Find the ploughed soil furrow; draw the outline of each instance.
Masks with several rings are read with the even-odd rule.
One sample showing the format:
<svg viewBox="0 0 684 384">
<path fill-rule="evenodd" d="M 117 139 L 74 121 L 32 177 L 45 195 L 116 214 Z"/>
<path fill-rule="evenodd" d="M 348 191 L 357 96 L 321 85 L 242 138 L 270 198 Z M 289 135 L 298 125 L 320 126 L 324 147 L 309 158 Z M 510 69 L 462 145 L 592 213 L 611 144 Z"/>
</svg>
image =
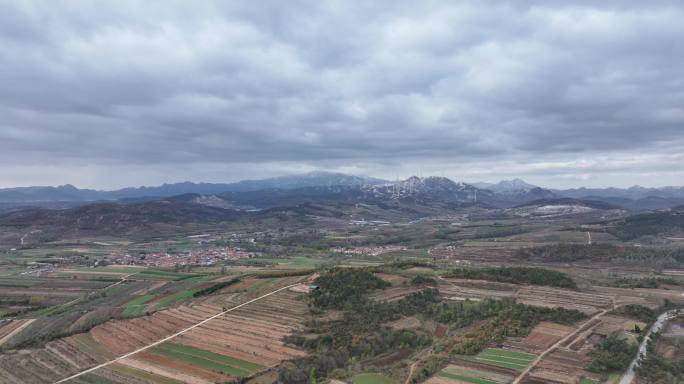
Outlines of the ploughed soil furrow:
<svg viewBox="0 0 684 384">
<path fill-rule="evenodd" d="M 249 352 L 275 358 L 282 359 L 281 355 L 294 356 L 298 356 L 302 353 L 301 351 L 284 345 L 279 341 L 271 339 L 256 339 L 249 336 L 226 334 L 222 331 L 212 331 L 202 330 L 197 332 L 198 334 L 208 338 L 212 338 L 227 343 L 226 345 L 234 348 L 249 348 Z"/>
<path fill-rule="evenodd" d="M 141 352 L 135 356 L 135 360 L 137 360 L 151 363 L 158 366 L 164 367 L 172 371 L 182 372 L 208 380 L 215 382 L 228 382 L 232 377 L 230 376 L 204 369 L 189 363 L 174 359 L 148 352 Z"/>
<path fill-rule="evenodd" d="M 184 311 L 193 313 L 205 319 L 223 311 L 212 311 L 202 307 L 203 306 L 194 306 L 190 307 L 186 306 L 182 306 L 177 309 Z"/>
<path fill-rule="evenodd" d="M 276 337 L 282 337 L 291 333 L 291 329 L 286 330 L 282 329 L 275 329 L 269 326 L 261 324 L 256 324 L 247 322 L 227 321 L 219 318 L 212 320 L 205 324 L 209 326 L 216 327 L 231 329 L 244 330 L 248 332 L 253 332 L 257 334 L 272 335 L 276 335 Z"/>
<path fill-rule="evenodd" d="M 199 329 L 209 330 L 223 333 L 229 335 L 243 336 L 257 340 L 279 340 L 286 335 L 291 334 L 287 332 L 271 331 L 258 325 L 233 324 L 224 322 L 218 322 L 210 321 L 210 322 L 203 324 Z"/>
<path fill-rule="evenodd" d="M 135 333 L 145 337 L 147 344 L 158 340 L 173 333 L 173 332 L 165 329 L 160 325 L 147 320 L 141 321 L 129 321 L 124 324 L 129 333 Z"/>
<path fill-rule="evenodd" d="M 118 363 L 119 365 L 152 373 L 158 376 L 171 378 L 182 383 L 191 384 L 213 384 L 215 381 L 206 380 L 199 377 L 184 373 L 179 370 L 173 370 L 167 367 L 161 365 L 157 365 L 144 360 L 138 360 L 130 358 L 127 358 Z"/>
<path fill-rule="evenodd" d="M 37 374 L 21 364 L 19 359 L 12 357 L 12 358 L 0 360 L 0 368 L 8 373 L 0 376 L 0 383 L 9 383 L 13 384 L 20 383 L 32 384 L 36 383 L 39 384 L 47 382 Z"/>
<path fill-rule="evenodd" d="M 46 344 L 46 349 L 79 369 L 84 369 L 97 364 L 97 360 L 94 359 L 60 339 Z"/>
<path fill-rule="evenodd" d="M 548 288 L 530 287 L 525 287 L 520 290 L 519 295 L 520 297 L 545 301 L 566 302 L 570 304 L 574 303 L 576 304 L 589 305 L 603 308 L 612 305 L 612 299 L 610 296 L 572 291 Z"/>
<path fill-rule="evenodd" d="M 283 344 L 281 340 L 284 335 L 280 334 L 271 334 L 260 331 L 252 330 L 242 326 L 238 328 L 228 328 L 219 324 L 213 324 L 207 323 L 196 329 L 199 329 L 213 331 L 227 335 L 232 335 L 238 337 L 244 337 L 257 342 L 271 343 L 279 345 Z"/>
<path fill-rule="evenodd" d="M 244 351 L 257 353 L 268 357 L 279 358 L 280 353 L 275 351 L 278 347 L 272 340 L 264 339 L 259 340 L 246 336 L 226 334 L 221 330 L 217 331 L 202 329 L 198 328 L 187 334 L 187 337 L 194 337 L 213 344 L 222 345 Z"/>
<path fill-rule="evenodd" d="M 227 314 L 227 315 L 219 317 L 215 319 L 229 323 L 242 324 L 250 324 L 258 326 L 262 326 L 271 329 L 277 330 L 283 332 L 290 332 L 295 329 L 296 329 L 299 322 L 295 325 L 296 324 L 284 324 L 274 323 L 262 318 L 248 317 L 240 317 L 233 315 Z"/>
<path fill-rule="evenodd" d="M 215 345 L 242 352 L 248 355 L 257 356 L 261 356 L 274 361 L 278 361 L 283 360 L 284 355 L 289 356 L 291 355 L 280 351 L 278 347 L 273 345 L 255 343 L 247 339 L 241 339 L 237 337 L 224 336 L 214 332 L 213 333 L 201 332 L 201 333 L 185 336 L 188 338 L 193 338 L 205 344 Z"/>
<path fill-rule="evenodd" d="M 23 320 L 10 320 L 4 326 L 0 327 L 0 339 L 2 339 L 6 336 L 10 334 L 16 329 L 20 327 L 25 321 Z"/>
<path fill-rule="evenodd" d="M 283 323 L 283 322 L 288 323 L 292 321 L 301 321 L 302 316 L 298 314 L 283 310 L 281 312 L 278 308 L 268 307 L 256 307 L 254 308 L 244 308 L 244 312 L 248 312 L 257 314 L 257 316 L 264 316 L 273 321 Z"/>
<path fill-rule="evenodd" d="M 85 333 L 83 334 L 79 334 L 68 337 L 64 340 L 74 348 L 83 351 L 99 362 L 103 362 L 115 358 L 114 354 L 104 348 L 105 347 L 92 338 L 91 333 Z"/>
<path fill-rule="evenodd" d="M 158 340 L 158 337 L 153 333 L 128 321 L 123 322 L 117 322 L 112 326 L 119 330 L 119 332 L 129 338 L 137 341 L 142 346 L 146 345 Z"/>
<path fill-rule="evenodd" d="M 282 314 L 272 311 L 266 309 L 254 308 L 242 308 L 238 311 L 234 312 L 234 315 L 239 316 L 251 318 L 260 318 L 265 320 L 271 322 L 278 324 L 296 324 L 301 322 L 301 318 Z"/>
<path fill-rule="evenodd" d="M 65 377 L 69 375 L 74 373 L 77 369 L 63 360 L 58 358 L 57 356 L 51 353 L 44 349 L 33 351 L 32 355 L 36 362 L 42 366 L 44 371 L 54 372 L 57 377 Z"/>
<path fill-rule="evenodd" d="M 186 328 L 192 325 L 193 323 L 189 321 L 174 316 L 166 311 L 157 312 L 152 315 L 153 322 L 158 322 L 162 323 L 167 324 L 172 327 L 177 331 L 181 329 Z"/>
<path fill-rule="evenodd" d="M 304 313 L 307 309 L 306 305 L 303 301 L 281 295 L 276 295 L 278 296 L 265 298 L 263 302 L 263 306 L 275 308 L 284 308 L 290 311 L 296 312 L 300 312 Z"/>
<path fill-rule="evenodd" d="M 179 315 L 178 316 L 191 322 L 194 324 L 205 319 L 210 316 L 205 316 L 198 314 L 198 313 L 191 310 L 186 309 L 182 307 L 181 307 L 170 310 L 175 314 Z"/>
<path fill-rule="evenodd" d="M 214 315 L 223 311 L 222 307 L 202 303 L 200 304 L 191 306 L 192 309 L 198 309 L 205 313 L 209 315 Z"/>
<path fill-rule="evenodd" d="M 25 372 L 31 372 L 36 377 L 38 377 L 41 383 L 47 383 L 55 381 L 60 378 L 54 373 L 49 371 L 45 371 L 43 367 L 35 362 L 31 355 L 28 354 L 17 360 L 19 364 Z"/>
<path fill-rule="evenodd" d="M 15 369 L 5 369 L 5 367 L 8 363 L 7 359 L 0 358 L 0 384 L 19 383 L 23 383 L 20 377 L 16 375 Z"/>
<path fill-rule="evenodd" d="M 226 356 L 259 364 L 268 367 L 273 366 L 279 363 L 281 359 L 268 358 L 261 356 L 257 356 L 247 352 L 240 351 L 221 345 L 212 344 L 186 337 L 182 336 L 174 340 L 174 342 L 185 345 L 206 350 Z"/>
<path fill-rule="evenodd" d="M 161 321 L 156 321 L 152 319 L 140 321 L 134 321 L 139 319 L 135 319 L 130 322 L 134 327 L 138 327 L 154 335 L 154 338 L 157 340 L 173 333 L 176 331 L 176 328 L 169 325 Z"/>
<path fill-rule="evenodd" d="M 239 321 L 235 321 L 232 319 L 224 320 L 226 319 L 215 319 L 206 324 L 208 324 L 214 327 L 219 327 L 235 329 L 242 329 L 244 328 L 248 330 L 254 329 L 258 332 L 262 332 L 266 334 L 288 335 L 298 328 L 289 328 L 275 327 L 271 324 L 258 322 L 250 322 L 249 320 Z"/>
<path fill-rule="evenodd" d="M 214 306 L 227 307 L 231 307 L 240 304 L 246 300 L 242 300 L 238 294 L 218 294 L 220 295 L 210 296 L 206 297 L 202 302 Z"/>
<path fill-rule="evenodd" d="M 510 375 L 514 377 L 517 375 L 517 371 L 514 369 L 497 366 L 474 361 L 466 360 L 457 360 L 457 364 L 461 366 L 473 368 L 480 370 L 494 372 L 501 374 Z"/>
<path fill-rule="evenodd" d="M 136 349 L 134 345 L 125 337 L 119 334 L 114 330 L 105 326 L 92 328 L 91 333 L 96 341 L 102 344 L 107 350 L 116 355 L 122 355 Z"/>
<path fill-rule="evenodd" d="M 290 313 L 294 315 L 303 315 L 308 311 L 308 307 L 301 301 L 283 299 L 279 296 L 275 297 L 269 297 L 264 299 L 264 301 L 259 303 L 259 307 L 262 307 L 276 309 L 281 309 Z"/>
<path fill-rule="evenodd" d="M 102 378 L 114 382 L 124 384 L 150 384 L 150 382 L 141 378 L 111 369 L 109 367 L 105 367 L 93 372 L 98 378 Z"/>
<path fill-rule="evenodd" d="M 109 326 L 111 330 L 121 337 L 126 339 L 130 345 L 132 345 L 134 350 L 144 346 L 154 341 L 154 339 L 146 336 L 144 332 L 137 330 L 133 330 L 128 327 L 124 323 L 114 321 Z"/>
</svg>

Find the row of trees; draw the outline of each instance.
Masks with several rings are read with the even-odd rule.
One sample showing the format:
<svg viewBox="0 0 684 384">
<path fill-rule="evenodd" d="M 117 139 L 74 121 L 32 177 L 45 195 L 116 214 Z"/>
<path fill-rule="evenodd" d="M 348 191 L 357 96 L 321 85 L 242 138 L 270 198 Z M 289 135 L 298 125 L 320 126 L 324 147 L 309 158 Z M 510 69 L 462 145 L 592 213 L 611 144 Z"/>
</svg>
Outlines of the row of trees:
<svg viewBox="0 0 684 384">
<path fill-rule="evenodd" d="M 390 284 L 379 278 L 369 271 L 365 269 L 341 268 L 334 268 L 319 277 L 314 281 L 320 288 L 311 294 L 312 301 L 315 306 L 323 309 L 331 308 L 338 309 L 344 309 L 356 306 L 362 305 L 364 300 L 365 294 L 373 290 L 382 289 L 390 285 Z"/>
<path fill-rule="evenodd" d="M 557 244 L 523 249 L 519 250 L 516 255 L 519 259 L 546 262 L 573 262 L 580 261 L 609 262 L 636 265 L 641 265 L 659 268 L 678 266 L 684 263 L 684 248 L 658 247 L 644 247 L 622 246 L 607 244 L 562 244 Z"/>
<path fill-rule="evenodd" d="M 241 281 L 240 277 L 226 281 L 217 283 L 213 285 L 203 289 L 197 291 L 193 293 L 193 297 L 198 297 L 208 295 L 222 289 L 235 284 Z"/>
<path fill-rule="evenodd" d="M 608 231 L 617 237 L 624 240 L 631 240 L 642 236 L 681 233 L 684 229 L 684 206 L 679 206 L 668 211 L 652 212 L 631 216 L 625 219 L 617 225 L 608 229 Z"/>
<path fill-rule="evenodd" d="M 576 283 L 567 274 L 560 272 L 541 268 L 525 267 L 500 267 L 496 268 L 485 268 L 475 269 L 461 268 L 452 270 L 444 276 L 449 277 L 471 279 L 478 279 L 519 284 L 530 284 L 573 289 L 577 288 Z"/>
</svg>

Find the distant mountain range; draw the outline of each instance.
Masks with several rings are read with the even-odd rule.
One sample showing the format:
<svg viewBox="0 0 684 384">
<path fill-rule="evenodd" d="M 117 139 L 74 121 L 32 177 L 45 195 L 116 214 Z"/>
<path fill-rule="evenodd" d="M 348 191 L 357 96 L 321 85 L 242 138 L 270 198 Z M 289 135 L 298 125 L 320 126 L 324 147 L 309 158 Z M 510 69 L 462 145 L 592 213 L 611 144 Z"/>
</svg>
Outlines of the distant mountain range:
<svg viewBox="0 0 684 384">
<path fill-rule="evenodd" d="M 545 189 L 528 183 L 520 179 L 506 180 L 496 183 L 471 183 L 456 182 L 444 177 L 413 177 L 395 182 L 367 177 L 325 172 L 314 172 L 305 174 L 256 180 L 246 180 L 233 183 L 198 183 L 186 182 L 150 187 L 127 188 L 111 191 L 101 191 L 89 189 L 80 189 L 70 185 L 54 187 L 27 187 L 0 189 L 0 209 L 10 206 L 34 206 L 61 207 L 97 201 L 113 201 L 134 202 L 190 194 L 210 205 L 227 208 L 242 206 L 261 208 L 316 201 L 324 201 L 340 199 L 350 201 L 394 199 L 409 199 L 426 202 L 431 200 L 457 204 L 480 204 L 496 207 L 511 207 L 535 201 L 568 198 L 600 202 L 634 211 L 668 208 L 684 204 L 684 187 L 646 188 L 642 187 L 593 189 L 585 188 L 562 190 Z"/>
<path fill-rule="evenodd" d="M 332 186 L 356 186 L 382 184 L 387 181 L 373 178 L 348 175 L 339 173 L 317 172 L 312 172 L 302 175 L 286 176 L 257 180 L 246 180 L 233 183 L 201 183 L 183 182 L 151 187 L 132 187 L 109 191 L 103 191 L 77 188 L 72 185 L 66 185 L 54 187 L 50 186 L 21 187 L 15 188 L 0 189 L 0 202 L 28 203 L 37 202 L 114 200 L 153 197 L 167 197 L 190 193 L 205 195 L 213 195 L 225 192 L 248 192 L 273 189 L 289 190 L 307 187 Z"/>
</svg>

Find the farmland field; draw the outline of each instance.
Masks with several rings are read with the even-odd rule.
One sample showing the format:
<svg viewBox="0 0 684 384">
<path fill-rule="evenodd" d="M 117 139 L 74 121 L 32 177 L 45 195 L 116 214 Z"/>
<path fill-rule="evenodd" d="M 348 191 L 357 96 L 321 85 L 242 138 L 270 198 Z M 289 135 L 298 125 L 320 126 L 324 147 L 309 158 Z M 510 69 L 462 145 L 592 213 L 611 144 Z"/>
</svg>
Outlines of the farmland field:
<svg viewBox="0 0 684 384">
<path fill-rule="evenodd" d="M 177 302 L 191 298 L 197 290 L 185 290 L 187 291 L 182 291 L 172 295 L 165 297 L 160 300 L 155 302 L 155 307 L 160 308 L 172 305 Z"/>
<path fill-rule="evenodd" d="M 282 291 L 216 318 L 169 341 L 87 374 L 71 381 L 75 383 L 84 382 L 127 383 L 153 379 L 157 383 L 230 381 L 234 378 L 247 376 L 279 364 L 282 360 L 305 355 L 303 351 L 284 345 L 281 339 L 298 327 L 307 311 L 306 304 L 298 300 L 296 292 Z M 44 348 L 32 349 L 29 354 L 12 353 L 0 355 L 0 383 L 38 383 L 51 382 L 143 347 L 221 312 L 222 308 L 209 304 L 211 300 L 203 299 L 149 315 L 125 320 L 112 320 L 92 328 L 89 332 L 66 337 L 48 342 Z M 234 305 L 249 299 L 252 293 L 231 294 L 222 301 Z M 132 309 L 152 298 L 147 295 L 128 303 Z M 276 287 L 280 285 L 278 281 L 273 281 Z"/>
<path fill-rule="evenodd" d="M 519 370 L 526 368 L 536 357 L 535 355 L 527 353 L 510 351 L 499 349 L 490 348 L 475 356 L 461 356 L 462 359 L 466 360 L 470 360 L 492 365 Z"/>
<path fill-rule="evenodd" d="M 147 295 L 140 296 L 130 301 L 124 305 L 124 309 L 123 314 L 125 316 L 131 316 L 138 315 L 144 313 L 145 309 L 145 303 L 155 298 L 157 295 L 149 294 L 145 294 Z"/>
<path fill-rule="evenodd" d="M 395 382 L 389 378 L 383 375 L 374 373 L 365 373 L 354 376 L 352 379 L 352 384 L 395 384 Z"/>
<path fill-rule="evenodd" d="M 138 273 L 136 273 L 135 277 L 140 279 L 163 280 L 171 280 L 175 281 L 193 278 L 195 277 L 199 277 L 202 275 L 187 273 L 183 273 L 173 272 L 158 270 L 145 270 Z"/>
</svg>

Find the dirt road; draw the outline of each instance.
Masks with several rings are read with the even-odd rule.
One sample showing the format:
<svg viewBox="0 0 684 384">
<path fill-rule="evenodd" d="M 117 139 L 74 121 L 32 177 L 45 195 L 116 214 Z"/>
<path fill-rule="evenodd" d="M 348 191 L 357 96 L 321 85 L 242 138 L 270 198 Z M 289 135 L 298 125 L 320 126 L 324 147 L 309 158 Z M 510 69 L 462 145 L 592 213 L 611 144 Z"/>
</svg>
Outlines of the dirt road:
<svg viewBox="0 0 684 384">
<path fill-rule="evenodd" d="M 579 333 L 584 331 L 583 326 L 603 316 L 610 311 L 615 308 L 614 299 L 613 300 L 613 308 L 604 310 L 591 318 L 584 323 L 575 331 L 566 336 L 540 354 L 525 370 L 520 373 L 517 377 L 511 384 L 519 384 L 524 377 L 547 355 L 565 342 Z"/>
</svg>

